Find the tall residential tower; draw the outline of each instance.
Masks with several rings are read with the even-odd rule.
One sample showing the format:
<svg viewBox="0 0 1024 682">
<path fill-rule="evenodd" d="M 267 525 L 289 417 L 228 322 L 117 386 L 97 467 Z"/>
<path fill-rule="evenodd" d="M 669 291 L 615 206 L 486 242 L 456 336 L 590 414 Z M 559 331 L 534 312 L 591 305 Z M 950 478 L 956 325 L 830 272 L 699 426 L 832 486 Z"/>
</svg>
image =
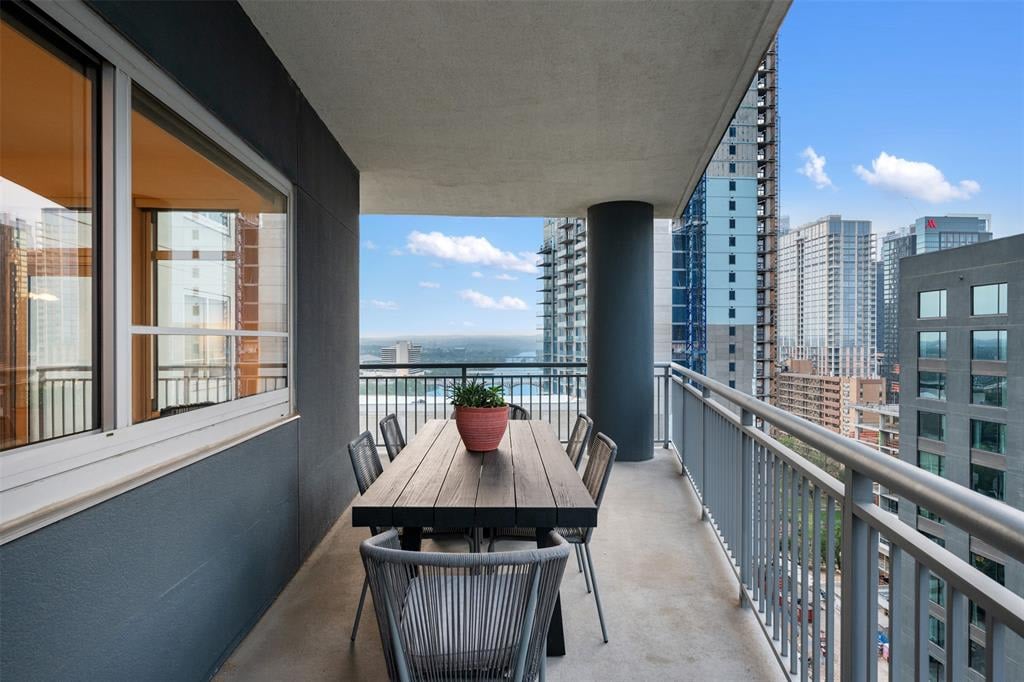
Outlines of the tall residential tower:
<svg viewBox="0 0 1024 682">
<path fill-rule="evenodd" d="M 776 161 L 778 152 L 777 117 L 777 52 L 775 43 L 764 56 L 756 74 L 704 174 L 673 230 L 672 359 L 729 385 L 765 399 L 771 395 L 775 361 L 776 249 L 778 202 Z"/>
<path fill-rule="evenodd" d="M 834 376 L 877 377 L 875 328 L 876 266 L 874 259 L 874 242 L 870 221 L 842 219 L 840 215 L 830 215 L 789 231 L 779 237 L 778 265 L 779 361 L 810 360 L 815 373 Z"/>
</svg>

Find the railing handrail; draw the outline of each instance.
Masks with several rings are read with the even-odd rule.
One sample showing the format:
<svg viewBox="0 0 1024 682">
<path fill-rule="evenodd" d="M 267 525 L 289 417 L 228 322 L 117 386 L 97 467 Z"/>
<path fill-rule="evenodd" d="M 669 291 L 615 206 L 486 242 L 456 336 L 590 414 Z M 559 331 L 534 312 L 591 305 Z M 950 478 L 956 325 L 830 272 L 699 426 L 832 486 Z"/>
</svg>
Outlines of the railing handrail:
<svg viewBox="0 0 1024 682">
<path fill-rule="evenodd" d="M 981 540 L 1013 557 L 1024 556 L 1024 512 L 896 458 L 876 451 L 861 442 L 842 436 L 675 363 L 671 364 L 673 370 L 732 403 L 810 445 L 846 467 L 865 475 L 915 504 L 924 507 Z"/>
<path fill-rule="evenodd" d="M 455 369 L 528 368 L 587 368 L 587 362 L 469 362 L 467 363 L 362 363 L 358 366 L 360 370 L 384 369 Z"/>
</svg>

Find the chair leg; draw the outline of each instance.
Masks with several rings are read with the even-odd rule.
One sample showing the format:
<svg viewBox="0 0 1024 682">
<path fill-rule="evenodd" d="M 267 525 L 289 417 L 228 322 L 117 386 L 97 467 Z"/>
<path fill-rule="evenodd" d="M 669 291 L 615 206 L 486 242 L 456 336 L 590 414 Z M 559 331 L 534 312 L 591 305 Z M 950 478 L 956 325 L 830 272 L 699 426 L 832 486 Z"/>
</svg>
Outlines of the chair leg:
<svg viewBox="0 0 1024 682">
<path fill-rule="evenodd" d="M 494 551 L 496 535 L 496 529 L 491 529 L 490 539 L 488 546 L 488 550 L 489 553 Z"/>
<path fill-rule="evenodd" d="M 602 631 L 604 642 L 608 643 L 608 637 L 600 599 L 591 554 L 590 556 L 589 544 L 584 544 L 584 548 L 586 555 L 586 559 L 590 572 L 593 585 L 595 599 Z"/>
<path fill-rule="evenodd" d="M 355 618 L 351 637 L 351 641 L 355 642 L 358 630 L 358 629 L 368 587 L 368 577 L 364 577 L 364 581 L 357 611 Z"/>
<path fill-rule="evenodd" d="M 576 547 L 579 557 L 582 561 L 584 577 L 585 577 L 586 590 L 589 595 L 592 591 L 591 586 L 591 581 L 589 569 L 587 567 L 588 560 L 583 551 L 584 545 L 577 544 Z"/>
<path fill-rule="evenodd" d="M 578 544 L 574 545 L 578 566 L 578 572 L 583 574 L 582 550 Z"/>
<path fill-rule="evenodd" d="M 543 642 L 539 666 L 539 682 L 545 682 L 546 678 L 546 661 L 547 657 L 546 650 L 547 650 L 546 639 L 544 643 Z"/>
</svg>

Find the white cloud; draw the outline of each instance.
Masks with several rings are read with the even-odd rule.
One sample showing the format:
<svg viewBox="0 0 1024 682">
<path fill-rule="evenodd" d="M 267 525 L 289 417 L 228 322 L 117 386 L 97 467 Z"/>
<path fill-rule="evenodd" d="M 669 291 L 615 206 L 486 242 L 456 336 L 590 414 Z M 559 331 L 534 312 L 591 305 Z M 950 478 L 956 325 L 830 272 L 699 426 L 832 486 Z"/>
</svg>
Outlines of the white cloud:
<svg viewBox="0 0 1024 682">
<path fill-rule="evenodd" d="M 396 248 L 389 251 L 389 255 L 394 256 L 400 256 L 404 255 L 402 251 Z"/>
<path fill-rule="evenodd" d="M 377 249 L 377 245 L 371 240 L 365 240 L 364 243 L 364 247 L 368 250 L 375 250 Z"/>
<path fill-rule="evenodd" d="M 390 300 L 384 300 L 372 299 L 371 304 L 376 308 L 382 310 L 387 310 L 391 311 L 396 310 L 400 307 L 397 302 Z"/>
<path fill-rule="evenodd" d="M 872 168 L 870 171 L 861 165 L 856 166 L 854 170 L 859 177 L 869 184 L 907 196 L 933 203 L 938 203 L 961 199 L 967 199 L 981 190 L 980 184 L 973 180 L 965 179 L 955 185 L 947 181 L 940 169 L 927 162 L 911 161 L 891 155 L 883 151 L 871 163 Z"/>
<path fill-rule="evenodd" d="M 476 307 L 484 309 L 505 310 L 527 310 L 527 303 L 518 297 L 504 296 L 497 300 L 491 297 L 471 289 L 459 291 L 459 296 L 464 300 L 468 301 Z"/>
<path fill-rule="evenodd" d="M 518 277 L 510 275 L 506 273 L 500 273 L 502 274 L 496 275 L 494 279 L 504 281 L 514 281 L 518 280 Z"/>
<path fill-rule="evenodd" d="M 420 288 L 431 289 L 437 289 L 441 286 L 439 283 L 430 281 L 420 281 L 418 285 Z"/>
<path fill-rule="evenodd" d="M 535 255 L 528 253 L 517 254 L 501 250 L 484 237 L 472 236 L 450 236 L 436 231 L 428 233 L 413 231 L 407 237 L 407 248 L 409 252 L 418 255 L 429 256 L 460 263 L 493 266 L 501 269 L 529 273 L 535 272 Z"/>
<path fill-rule="evenodd" d="M 474 327 L 477 325 L 473 322 L 469 321 L 463 321 L 463 326 L 469 328 Z"/>
<path fill-rule="evenodd" d="M 826 159 L 825 155 L 818 155 L 812 147 L 808 146 L 800 155 L 805 161 L 804 165 L 797 170 L 798 173 L 807 177 L 813 182 L 816 188 L 821 189 L 828 187 L 832 187 L 833 183 L 825 171 Z"/>
<path fill-rule="evenodd" d="M 483 278 L 483 274 L 479 271 L 475 271 L 470 274 L 474 278 Z"/>
</svg>

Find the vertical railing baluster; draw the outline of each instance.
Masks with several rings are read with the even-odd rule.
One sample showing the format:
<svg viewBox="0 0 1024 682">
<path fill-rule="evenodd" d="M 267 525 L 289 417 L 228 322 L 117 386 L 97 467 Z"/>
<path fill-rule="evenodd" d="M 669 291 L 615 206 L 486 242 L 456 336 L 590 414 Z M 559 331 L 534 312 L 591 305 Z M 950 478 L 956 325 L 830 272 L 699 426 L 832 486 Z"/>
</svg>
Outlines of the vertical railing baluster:
<svg viewBox="0 0 1024 682">
<path fill-rule="evenodd" d="M 874 663 L 874 644 L 870 636 L 871 609 L 870 600 L 878 585 L 870 586 L 871 530 L 867 523 L 855 514 L 856 505 L 872 503 L 872 480 L 848 467 L 846 471 L 845 492 L 842 515 L 841 636 L 840 654 L 842 662 L 841 674 L 844 682 L 870 680 L 870 669 Z M 877 564 L 877 551 L 872 560 Z"/>
<path fill-rule="evenodd" d="M 809 556 L 810 542 L 811 538 L 808 533 L 810 520 L 810 483 L 808 479 L 802 477 L 801 484 L 802 491 L 801 508 L 801 526 L 800 530 L 801 544 L 801 556 L 800 567 L 801 573 L 799 614 L 801 623 L 801 660 L 800 669 L 802 682 L 806 682 L 808 678 L 809 655 L 812 655 L 810 630 L 812 623 L 812 612 L 811 586 L 809 570 L 810 560 Z"/>
<path fill-rule="evenodd" d="M 754 418 L 753 414 L 746 410 L 742 410 L 740 417 L 741 430 L 740 435 L 741 448 L 739 460 L 740 470 L 740 522 L 739 526 L 740 560 L 740 604 L 744 602 L 743 584 L 749 584 L 752 580 L 751 562 L 752 548 L 752 504 L 753 500 L 752 489 L 753 441 L 745 430 L 753 427 Z"/>
<path fill-rule="evenodd" d="M 968 598 L 948 581 L 946 582 L 947 596 L 945 618 L 946 639 L 945 646 L 946 659 L 945 664 L 946 682 L 959 682 L 967 677 L 968 617 Z"/>
<path fill-rule="evenodd" d="M 986 642 L 985 647 L 985 674 L 987 680 L 999 681 L 1007 679 L 1007 670 L 1005 650 L 1006 636 L 1007 629 L 1005 624 L 995 620 L 994 615 L 989 611 L 986 612 L 985 627 Z"/>
<path fill-rule="evenodd" d="M 826 615 L 826 639 L 825 643 L 826 681 L 831 682 L 836 678 L 834 672 L 835 642 L 834 636 L 835 604 L 835 513 L 836 499 L 829 495 L 826 504 Z"/>
<path fill-rule="evenodd" d="M 798 485 L 799 477 L 794 467 L 789 467 L 789 502 L 788 521 L 789 529 L 787 555 L 788 612 L 790 649 L 790 674 L 796 674 L 799 657 L 799 622 L 797 610 L 797 593 L 798 587 L 795 583 L 797 579 L 796 552 L 798 544 L 797 512 L 796 508 L 799 497 L 799 490 Z"/>
<path fill-rule="evenodd" d="M 915 680 L 927 680 L 929 675 L 929 665 L 928 622 L 930 594 L 929 583 L 929 569 L 923 564 L 914 560 L 914 658 Z"/>
<path fill-rule="evenodd" d="M 889 546 L 890 557 L 889 576 L 889 601 L 888 605 L 889 615 L 889 658 L 888 662 L 889 682 L 897 682 L 900 672 L 896 669 L 902 662 L 897 653 L 896 639 L 898 635 L 902 638 L 902 628 L 904 621 L 904 613 L 900 602 L 902 598 L 902 566 L 904 559 L 902 549 L 890 541 Z"/>
<path fill-rule="evenodd" d="M 813 581 L 812 590 L 810 594 L 810 601 L 807 607 L 808 612 L 814 616 L 809 622 L 811 629 L 811 642 L 809 651 L 813 661 L 812 665 L 813 679 L 817 682 L 821 677 L 820 627 L 823 614 L 820 609 L 821 599 L 822 558 L 821 545 L 821 487 L 815 486 L 813 496 L 812 515 L 811 562 Z"/>
</svg>

